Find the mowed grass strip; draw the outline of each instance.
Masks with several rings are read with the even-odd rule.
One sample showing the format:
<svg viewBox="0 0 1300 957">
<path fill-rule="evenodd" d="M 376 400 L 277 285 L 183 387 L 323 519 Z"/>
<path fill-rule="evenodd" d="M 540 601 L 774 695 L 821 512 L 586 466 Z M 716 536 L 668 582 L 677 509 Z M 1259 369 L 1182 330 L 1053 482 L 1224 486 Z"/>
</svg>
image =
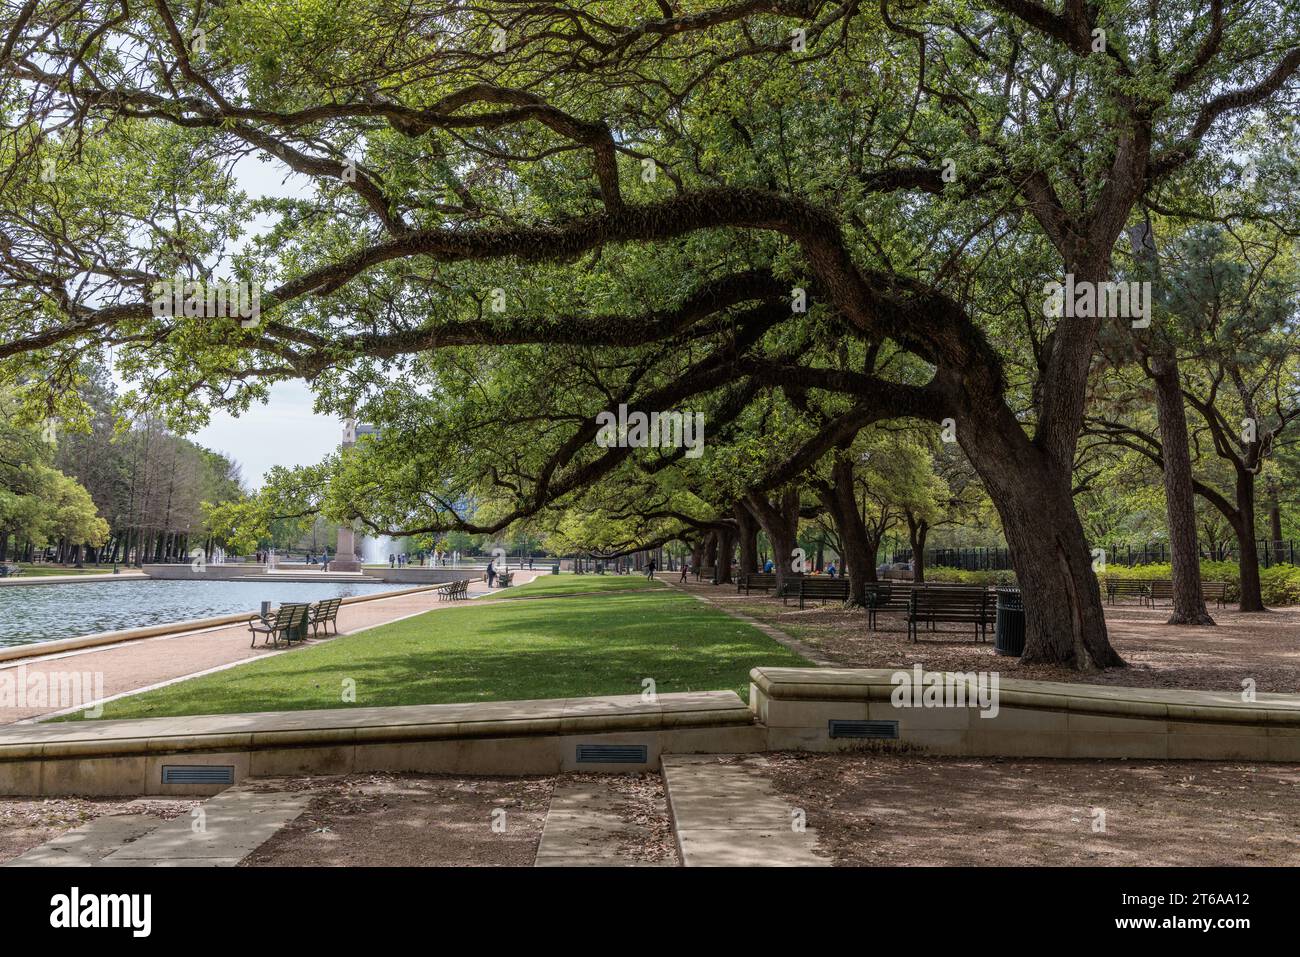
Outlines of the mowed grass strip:
<svg viewBox="0 0 1300 957">
<path fill-rule="evenodd" d="M 809 663 L 756 629 L 686 595 L 662 587 L 636 591 L 607 584 L 604 594 L 529 601 L 476 602 L 444 609 L 108 703 L 102 716 L 107 719 L 545 698 L 642 693 L 644 678 L 652 678 L 659 693 L 731 689 L 747 697 L 749 670 L 756 666 L 805 666 Z M 356 702 L 342 700 L 347 681 L 355 682 Z"/>
<path fill-rule="evenodd" d="M 541 575 L 526 583 L 492 591 L 493 598 L 533 597 L 540 595 L 577 595 L 588 592 L 636 591 L 667 588 L 659 579 L 647 579 L 644 574 L 615 575 L 611 574 L 600 575 L 592 574 L 578 575 L 563 573 L 559 575 L 548 574 Z"/>
</svg>

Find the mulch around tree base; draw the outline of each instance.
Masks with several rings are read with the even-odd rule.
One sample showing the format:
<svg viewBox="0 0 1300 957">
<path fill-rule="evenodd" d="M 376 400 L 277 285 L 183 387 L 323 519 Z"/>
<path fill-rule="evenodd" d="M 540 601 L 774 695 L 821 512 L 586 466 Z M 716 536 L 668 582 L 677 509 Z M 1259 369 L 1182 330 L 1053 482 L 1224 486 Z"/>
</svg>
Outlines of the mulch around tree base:
<svg viewBox="0 0 1300 957">
<path fill-rule="evenodd" d="M 790 803 L 805 810 L 807 825 L 818 830 L 819 849 L 838 865 L 923 866 L 1197 865 L 1201 866 L 1300 865 L 1300 766 L 1220 762 L 946 758 L 890 753 L 815 754 L 787 752 L 752 759 Z"/>
<path fill-rule="evenodd" d="M 928 670 L 997 671 L 1007 678 L 1066 681 L 1141 687 L 1177 688 L 1241 692 L 1245 679 L 1253 680 L 1256 692 L 1300 693 L 1300 606 L 1257 613 L 1211 608 L 1216 627 L 1168 626 L 1169 607 L 1145 608 L 1130 603 L 1106 607 L 1111 642 L 1129 666 L 1088 674 L 1047 666 L 1022 666 L 1015 658 L 994 655 L 991 628 L 988 642 L 977 644 L 970 626 L 941 625 L 936 632 L 925 631 L 915 644 L 908 639 L 905 617 L 897 614 L 880 615 L 880 630 L 868 631 L 865 611 L 831 604 L 800 609 L 760 595 L 736 595 L 734 586 L 685 585 L 693 593 L 767 623 L 812 646 L 835 666 L 863 668 L 909 668 L 918 663 Z"/>
</svg>

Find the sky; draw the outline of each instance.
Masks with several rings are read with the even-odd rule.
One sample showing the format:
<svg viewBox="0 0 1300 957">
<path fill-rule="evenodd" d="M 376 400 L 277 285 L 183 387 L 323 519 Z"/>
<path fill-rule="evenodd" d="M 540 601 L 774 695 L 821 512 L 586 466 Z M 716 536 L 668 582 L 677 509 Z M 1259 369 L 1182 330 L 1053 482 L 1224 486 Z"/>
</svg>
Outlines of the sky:
<svg viewBox="0 0 1300 957">
<path fill-rule="evenodd" d="M 313 464 L 338 447 L 343 429 L 343 421 L 313 413 L 313 397 L 304 382 L 294 381 L 275 385 L 267 405 L 255 405 L 238 418 L 223 412 L 214 413 L 211 423 L 189 438 L 203 446 L 223 453 L 240 463 L 244 482 L 253 489 L 261 486 L 264 473 L 275 465 L 291 466 Z"/>
</svg>

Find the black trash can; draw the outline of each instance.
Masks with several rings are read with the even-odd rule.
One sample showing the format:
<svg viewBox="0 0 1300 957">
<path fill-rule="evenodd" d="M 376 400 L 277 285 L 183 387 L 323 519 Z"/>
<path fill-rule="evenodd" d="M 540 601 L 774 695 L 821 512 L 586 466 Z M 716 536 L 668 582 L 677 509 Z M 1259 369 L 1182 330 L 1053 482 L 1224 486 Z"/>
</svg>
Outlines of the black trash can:
<svg viewBox="0 0 1300 957">
<path fill-rule="evenodd" d="M 1025 638 L 1025 623 L 1022 593 L 1019 588 L 997 588 L 995 636 L 995 651 L 997 655 L 1018 657 L 1024 652 Z"/>
</svg>

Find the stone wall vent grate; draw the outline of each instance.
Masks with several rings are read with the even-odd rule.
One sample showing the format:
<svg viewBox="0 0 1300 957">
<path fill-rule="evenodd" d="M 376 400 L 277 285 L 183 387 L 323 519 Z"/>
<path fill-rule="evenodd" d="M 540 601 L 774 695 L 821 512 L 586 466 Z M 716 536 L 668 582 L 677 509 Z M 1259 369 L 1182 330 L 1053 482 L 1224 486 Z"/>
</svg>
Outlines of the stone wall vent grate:
<svg viewBox="0 0 1300 957">
<path fill-rule="evenodd" d="M 891 739 L 899 739 L 899 722 L 888 720 L 851 720 L 829 719 L 829 737 L 834 738 Z"/>
<path fill-rule="evenodd" d="M 234 784 L 234 766 L 166 765 L 162 769 L 162 784 Z"/>
<path fill-rule="evenodd" d="M 576 762 L 580 764 L 584 763 L 605 764 L 639 764 L 648 763 L 648 745 L 577 744 L 576 749 Z"/>
</svg>

